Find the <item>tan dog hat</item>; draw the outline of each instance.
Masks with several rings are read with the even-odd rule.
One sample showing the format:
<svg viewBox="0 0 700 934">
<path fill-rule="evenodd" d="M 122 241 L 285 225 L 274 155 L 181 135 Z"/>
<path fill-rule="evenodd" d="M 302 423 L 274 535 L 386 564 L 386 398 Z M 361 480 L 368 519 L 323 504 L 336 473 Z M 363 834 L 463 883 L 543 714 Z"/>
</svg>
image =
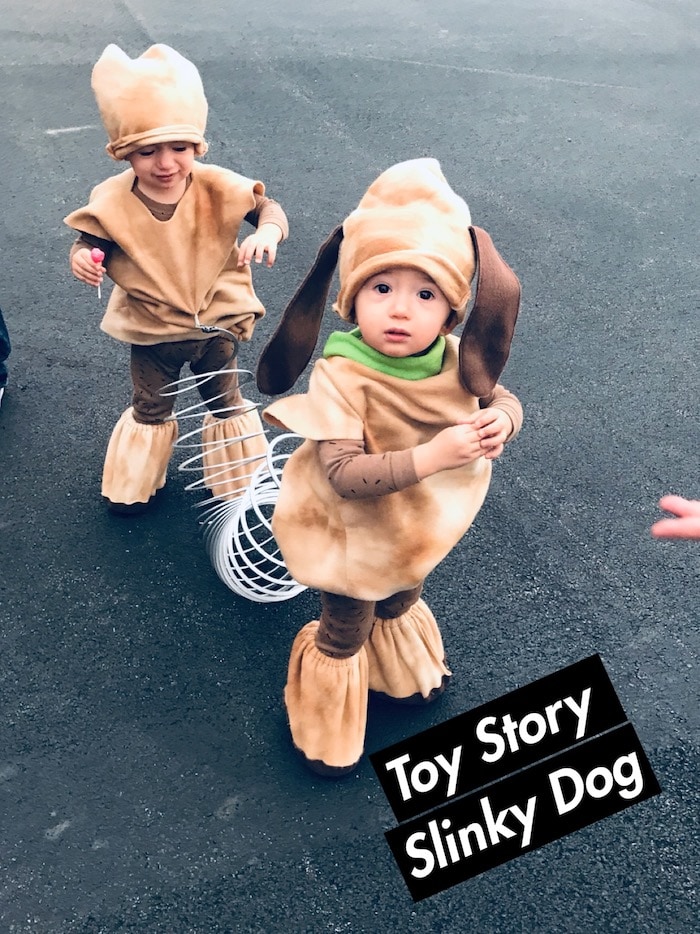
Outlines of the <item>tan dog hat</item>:
<svg viewBox="0 0 700 934">
<path fill-rule="evenodd" d="M 488 233 L 472 225 L 468 204 L 450 188 L 436 159 L 426 158 L 403 162 L 389 168 L 373 182 L 354 211 L 336 228 L 320 249 L 313 266 L 285 310 L 278 327 L 261 355 L 257 370 L 257 384 L 262 393 L 279 394 L 292 387 L 308 363 L 314 351 L 334 271 L 339 266 L 340 290 L 334 308 L 345 320 L 354 320 L 353 300 L 362 284 L 374 274 L 393 267 L 417 268 L 433 279 L 447 298 L 460 323 L 464 319 L 477 263 L 478 271 L 476 295 L 459 343 L 460 377 L 465 388 L 478 398 L 492 391 L 507 361 L 520 303 L 520 285 L 517 277 L 497 252 Z"/>
<path fill-rule="evenodd" d="M 194 143 L 196 155 L 204 155 L 208 148 L 204 135 L 208 112 L 208 106 L 199 72 L 193 64 L 169 46 L 162 44 L 152 45 L 139 58 L 131 59 L 117 45 L 109 44 L 93 68 L 92 86 L 109 140 L 106 150 L 113 159 L 122 160 L 138 149 L 161 142 L 181 141 Z"/>
</svg>

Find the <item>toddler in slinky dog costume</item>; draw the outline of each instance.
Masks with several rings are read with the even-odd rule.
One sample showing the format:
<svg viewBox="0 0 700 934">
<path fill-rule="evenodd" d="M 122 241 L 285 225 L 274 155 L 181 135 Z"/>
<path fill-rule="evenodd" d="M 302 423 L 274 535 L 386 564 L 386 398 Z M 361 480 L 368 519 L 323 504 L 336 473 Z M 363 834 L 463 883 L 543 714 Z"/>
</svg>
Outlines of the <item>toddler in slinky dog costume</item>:
<svg viewBox="0 0 700 934">
<path fill-rule="evenodd" d="M 485 497 L 491 476 L 491 463 L 520 429 L 523 413 L 518 398 L 497 383 L 508 356 L 521 293 L 516 276 L 497 253 L 487 232 L 472 226 L 468 205 L 449 187 L 435 159 L 419 159 L 394 165 L 373 182 L 357 207 L 326 241 L 258 363 L 258 387 L 269 394 L 282 393 L 292 386 L 312 356 L 334 269 L 339 262 L 340 291 L 334 309 L 356 329 L 332 334 L 311 373 L 308 392 L 279 399 L 263 411 L 264 419 L 306 438 L 285 464 L 272 527 L 287 567 L 296 580 L 321 591 L 321 618 L 305 625 L 293 641 L 284 696 L 293 742 L 314 772 L 337 777 L 353 770 L 363 753 L 369 690 L 406 703 L 428 703 L 443 691 L 450 677 L 438 625 L 420 594 L 424 580 L 468 530 Z M 464 317 L 478 261 L 478 290 L 460 341 L 449 333 Z"/>
<path fill-rule="evenodd" d="M 172 417 L 174 398 L 161 395 L 165 386 L 177 380 L 186 362 L 195 375 L 216 374 L 198 387 L 208 409 L 202 434 L 204 481 L 216 498 L 233 498 L 244 490 L 249 466 L 226 467 L 227 462 L 252 460 L 265 453 L 266 443 L 257 411 L 242 400 L 235 371 L 238 342 L 250 340 L 256 320 L 265 313 L 252 285 L 250 261 L 274 263 L 278 243 L 288 235 L 287 219 L 281 206 L 266 196 L 264 184 L 221 167 L 195 162 L 209 148 L 204 138 L 208 106 L 197 67 L 171 48 L 159 43 L 133 60 L 114 44 L 107 47 L 92 71 L 92 85 L 109 141 L 107 152 L 113 159 L 129 161 L 130 167 L 93 188 L 88 205 L 70 214 L 64 222 L 81 234 L 71 249 L 71 271 L 80 281 L 99 287 L 105 271 L 115 283 L 101 325 L 106 334 L 131 345 L 132 404 L 116 423 L 107 449 L 101 491 L 112 512 L 141 512 L 164 484 L 178 424 Z M 237 239 L 244 219 L 257 229 L 239 244 Z M 90 252 L 95 248 L 104 253 L 104 260 L 95 262 Z"/>
</svg>

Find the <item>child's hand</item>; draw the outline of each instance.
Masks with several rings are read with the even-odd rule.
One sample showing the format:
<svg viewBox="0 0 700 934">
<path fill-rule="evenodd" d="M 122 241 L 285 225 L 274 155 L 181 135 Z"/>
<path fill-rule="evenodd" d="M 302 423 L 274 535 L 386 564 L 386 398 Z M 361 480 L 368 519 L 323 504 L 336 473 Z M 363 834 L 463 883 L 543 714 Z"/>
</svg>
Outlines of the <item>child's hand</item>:
<svg viewBox="0 0 700 934">
<path fill-rule="evenodd" d="M 81 248 L 72 255 L 70 263 L 73 275 L 79 280 L 94 287 L 101 286 L 106 269 L 101 263 L 95 263 L 91 256 L 91 251 L 87 248 Z"/>
<path fill-rule="evenodd" d="M 260 264 L 267 252 L 267 266 L 271 267 L 274 263 L 276 258 L 277 246 L 282 238 L 282 230 L 275 224 L 269 223 L 259 226 L 255 232 L 244 239 L 240 245 L 238 263 L 239 268 L 250 264 L 253 259 Z"/>
<path fill-rule="evenodd" d="M 480 410 L 464 422 L 470 425 L 478 432 L 481 448 L 481 452 L 486 459 L 492 460 L 498 458 L 503 452 L 505 443 L 513 430 L 513 426 L 510 418 L 503 410 L 493 407 Z"/>
<path fill-rule="evenodd" d="M 502 453 L 505 442 L 512 429 L 511 421 L 506 413 L 496 408 L 481 410 L 458 424 L 442 430 L 429 442 L 417 446 L 414 450 L 414 466 L 419 480 L 443 470 L 448 470 L 467 465 L 482 456 L 488 459 L 494 459 Z"/>
<path fill-rule="evenodd" d="M 470 424 L 459 424 L 443 429 L 429 442 L 417 446 L 413 453 L 415 471 L 420 480 L 440 471 L 452 469 L 471 463 L 483 454 L 478 431 Z"/>
<path fill-rule="evenodd" d="M 689 500 L 676 495 L 666 495 L 659 500 L 659 507 L 674 514 L 674 518 L 667 518 L 657 521 L 651 528 L 652 535 L 659 538 L 700 539 L 700 500 Z"/>
</svg>

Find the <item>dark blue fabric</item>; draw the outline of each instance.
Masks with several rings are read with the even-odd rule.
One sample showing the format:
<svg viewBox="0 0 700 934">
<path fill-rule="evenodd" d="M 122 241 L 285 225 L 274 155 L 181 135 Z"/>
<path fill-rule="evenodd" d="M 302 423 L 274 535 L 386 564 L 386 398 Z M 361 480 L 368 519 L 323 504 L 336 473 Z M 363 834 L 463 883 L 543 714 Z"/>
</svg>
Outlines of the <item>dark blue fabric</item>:
<svg viewBox="0 0 700 934">
<path fill-rule="evenodd" d="M 0 308 L 0 388 L 5 386 L 7 382 L 7 367 L 5 362 L 9 356 L 11 349 L 9 334 Z"/>
</svg>

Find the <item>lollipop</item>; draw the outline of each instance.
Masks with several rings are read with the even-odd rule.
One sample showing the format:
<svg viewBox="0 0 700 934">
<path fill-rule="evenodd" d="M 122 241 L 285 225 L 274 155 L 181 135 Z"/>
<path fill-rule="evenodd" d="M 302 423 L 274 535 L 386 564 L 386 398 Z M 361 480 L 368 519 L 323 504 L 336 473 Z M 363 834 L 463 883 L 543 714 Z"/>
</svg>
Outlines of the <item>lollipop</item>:
<svg viewBox="0 0 700 934">
<path fill-rule="evenodd" d="M 93 262 L 97 265 L 101 264 L 104 259 L 105 255 L 103 251 L 96 247 L 91 250 L 90 255 Z M 101 300 L 101 287 L 102 286 L 98 285 L 98 300 Z"/>
</svg>

